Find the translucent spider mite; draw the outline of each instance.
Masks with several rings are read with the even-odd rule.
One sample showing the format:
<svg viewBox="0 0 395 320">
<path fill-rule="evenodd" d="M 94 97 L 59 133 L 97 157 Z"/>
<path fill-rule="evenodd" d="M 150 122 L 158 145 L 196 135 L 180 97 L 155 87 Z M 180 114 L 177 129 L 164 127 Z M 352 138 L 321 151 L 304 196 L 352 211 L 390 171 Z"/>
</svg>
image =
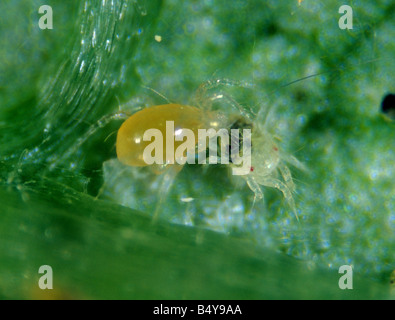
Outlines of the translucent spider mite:
<svg viewBox="0 0 395 320">
<path fill-rule="evenodd" d="M 251 157 L 252 161 L 249 174 L 239 176 L 244 179 L 249 187 L 254 193 L 254 203 L 258 200 L 264 199 L 263 187 L 270 187 L 280 190 L 297 220 L 299 221 L 293 196 L 295 189 L 291 173 L 286 163 L 289 163 L 300 169 L 305 171 L 307 168 L 294 157 L 281 151 L 277 144 L 275 143 L 274 138 L 266 129 L 266 122 L 269 121 L 269 112 L 266 112 L 264 117 L 260 114 L 256 114 L 250 109 L 239 104 L 230 96 L 220 91 L 210 98 L 210 100 L 221 99 L 225 99 L 230 106 L 239 113 L 228 125 L 232 128 L 252 128 L 251 147 Z M 203 92 L 209 89 L 214 88 L 220 85 L 237 85 L 246 86 L 246 84 L 236 84 L 232 82 L 217 80 L 218 81 L 205 83 Z M 225 117 L 218 112 L 219 118 Z M 230 167 L 235 166 L 231 162 Z M 237 141 L 240 137 L 235 137 Z"/>
<path fill-rule="evenodd" d="M 199 129 L 208 128 L 217 129 L 221 128 L 236 129 L 251 129 L 252 133 L 249 150 L 245 150 L 242 144 L 237 144 L 238 152 L 242 150 L 251 154 L 251 165 L 247 174 L 241 176 L 255 195 L 254 202 L 263 199 L 263 187 L 275 188 L 281 191 L 295 216 L 298 219 L 292 193 L 294 192 L 295 188 L 290 171 L 285 163 L 289 162 L 300 168 L 304 167 L 294 158 L 282 153 L 271 135 L 260 122 L 252 110 L 239 104 L 229 95 L 225 92 L 218 90 L 213 94 L 208 94 L 211 90 L 229 86 L 251 86 L 245 83 L 239 83 L 228 80 L 217 80 L 204 83 L 197 91 L 195 99 L 196 107 L 170 103 L 145 108 L 133 114 L 123 123 L 118 131 L 116 143 L 117 158 L 124 164 L 129 166 L 140 167 L 149 166 L 143 158 L 143 154 L 149 143 L 144 137 L 144 133 L 151 128 L 156 128 L 161 134 L 166 132 L 166 121 L 173 121 L 176 135 L 183 137 L 187 134 L 184 131 L 188 129 L 194 133 L 194 137 L 198 136 Z M 162 164 L 151 165 L 154 172 L 166 174 L 161 191 L 159 206 L 168 192 L 171 184 L 178 172 L 182 169 L 182 165 L 177 164 L 165 160 Z M 206 145 L 202 146 L 196 139 L 193 145 L 185 149 L 186 154 L 194 149 L 199 154 L 207 152 Z M 220 99 L 226 110 L 212 110 L 212 104 Z M 228 142 L 221 139 L 220 148 L 230 150 L 225 157 L 229 156 L 232 145 Z M 240 167 L 231 159 L 227 159 L 230 167 L 234 169 Z M 175 142 L 175 147 L 179 147 L 185 142 L 181 139 Z M 232 133 L 231 139 L 243 141 L 237 133 L 237 137 Z M 181 154 L 174 154 L 172 158 L 186 157 L 185 153 Z M 162 151 L 165 151 L 169 142 L 165 139 Z M 234 114 L 230 113 L 229 108 Z"/>
</svg>

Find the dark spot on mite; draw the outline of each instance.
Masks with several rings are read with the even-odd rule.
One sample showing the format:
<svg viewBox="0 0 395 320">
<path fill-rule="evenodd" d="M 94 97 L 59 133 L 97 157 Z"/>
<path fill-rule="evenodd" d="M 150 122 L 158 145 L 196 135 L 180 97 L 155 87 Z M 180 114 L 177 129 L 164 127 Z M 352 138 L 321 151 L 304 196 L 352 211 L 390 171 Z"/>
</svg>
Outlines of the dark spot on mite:
<svg viewBox="0 0 395 320">
<path fill-rule="evenodd" d="M 253 125 L 250 121 L 244 118 L 239 117 L 241 118 L 236 119 L 234 123 L 231 125 L 230 130 L 235 129 L 239 129 L 239 154 L 242 153 L 243 147 L 243 129 L 250 129 L 252 133 Z M 229 145 L 229 163 L 232 163 L 231 154 L 231 145 Z M 253 148 L 252 144 L 252 140 L 251 143 L 251 149 Z"/>
<path fill-rule="evenodd" d="M 248 129 L 252 130 L 253 126 L 251 122 L 247 121 L 245 118 L 239 118 L 231 125 L 230 129 L 239 129 L 241 131 L 241 135 L 243 129 Z"/>
<path fill-rule="evenodd" d="M 383 99 L 381 105 L 381 111 L 389 117 L 395 120 L 395 94 L 389 93 L 391 94 L 387 94 Z"/>
</svg>

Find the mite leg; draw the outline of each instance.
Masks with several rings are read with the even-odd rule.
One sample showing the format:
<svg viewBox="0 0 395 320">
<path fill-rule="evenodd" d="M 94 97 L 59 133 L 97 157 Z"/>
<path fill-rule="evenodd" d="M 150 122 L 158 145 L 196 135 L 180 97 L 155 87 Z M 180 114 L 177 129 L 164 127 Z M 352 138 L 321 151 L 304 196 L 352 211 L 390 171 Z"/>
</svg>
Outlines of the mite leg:
<svg viewBox="0 0 395 320">
<path fill-rule="evenodd" d="M 266 177 L 259 181 L 258 180 L 259 184 L 269 187 L 275 188 L 281 191 L 283 194 L 290 207 L 294 214 L 297 220 L 299 221 L 298 215 L 297 215 L 295 203 L 290 188 L 283 182 L 277 179 L 273 178 Z"/>
<path fill-rule="evenodd" d="M 254 177 L 248 175 L 246 176 L 242 176 L 245 177 L 247 184 L 249 187 L 254 193 L 254 205 L 256 200 L 263 200 L 264 198 L 264 196 L 260 186 Z"/>
<path fill-rule="evenodd" d="M 95 123 L 91 125 L 88 129 L 82 136 L 77 139 L 75 144 L 63 154 L 62 159 L 67 159 L 71 157 L 74 153 L 78 151 L 81 146 L 96 132 L 100 129 L 104 127 L 110 122 L 113 120 L 116 120 L 127 119 L 128 117 L 125 113 L 121 112 L 113 114 L 107 115 L 106 115 L 102 117 Z M 57 163 L 55 163 L 51 165 L 51 170 L 53 166 L 54 168 L 56 164 Z"/>
<path fill-rule="evenodd" d="M 291 173 L 288 167 L 285 165 L 281 163 L 280 163 L 278 167 L 286 185 L 292 193 L 293 192 L 295 191 L 295 185 L 293 181 Z"/>
<path fill-rule="evenodd" d="M 160 211 L 163 207 L 163 205 L 171 189 L 172 183 L 173 185 L 174 180 L 183 167 L 184 166 L 178 165 L 168 165 L 163 174 L 162 172 L 162 179 L 159 190 L 160 194 L 159 199 L 156 205 L 155 211 L 153 215 L 153 219 L 152 222 L 154 223 L 158 220 L 160 212 Z"/>
</svg>

